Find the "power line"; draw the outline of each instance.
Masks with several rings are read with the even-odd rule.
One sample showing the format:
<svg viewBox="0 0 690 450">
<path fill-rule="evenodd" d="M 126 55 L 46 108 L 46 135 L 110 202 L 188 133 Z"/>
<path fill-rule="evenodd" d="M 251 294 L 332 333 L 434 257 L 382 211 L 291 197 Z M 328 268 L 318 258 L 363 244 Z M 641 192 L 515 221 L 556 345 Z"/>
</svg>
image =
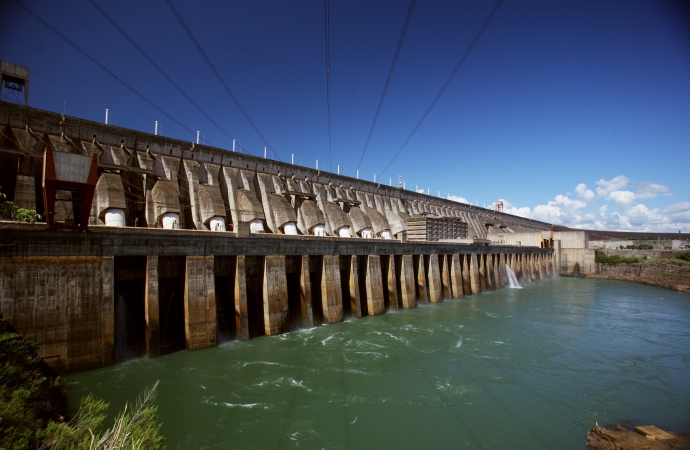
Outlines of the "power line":
<svg viewBox="0 0 690 450">
<path fill-rule="evenodd" d="M 251 119 L 236 97 L 232 92 L 217 69 L 213 64 L 210 59 L 197 40 L 191 30 L 187 25 L 183 18 L 173 4 L 171 0 L 165 0 L 170 9 L 190 39 L 204 59 L 209 67 L 226 91 L 245 118 L 257 134 L 262 140 L 268 149 L 270 149 L 275 157 L 282 161 L 282 160 L 265 138 Z"/>
<path fill-rule="evenodd" d="M 174 82 L 171 78 L 138 44 L 116 23 L 113 18 L 93 0 L 88 0 L 111 24 L 121 35 L 127 39 L 130 43 L 155 69 L 184 97 L 205 117 L 224 134 L 229 138 L 234 139 L 215 121 L 189 96 L 183 91 L 181 87 Z"/>
<path fill-rule="evenodd" d="M 465 52 L 449 75 L 441 88 L 424 113 L 421 118 L 400 148 L 395 154 L 391 160 L 380 173 L 383 174 L 407 145 L 433 108 L 444 92 L 476 44 L 502 4 L 503 0 L 498 0 L 484 22 L 482 26 L 472 40 Z"/>
<path fill-rule="evenodd" d="M 32 10 L 18 1 L 16 1 L 17 5 L 58 36 L 73 48 L 109 75 L 115 79 L 125 87 L 144 101 L 184 129 L 191 134 L 195 133 L 146 97 L 141 93 L 119 77 L 113 72 L 107 68 L 75 43 L 39 16 Z"/>
<path fill-rule="evenodd" d="M 352 89 L 349 103 L 347 120 L 346 127 L 345 140 L 346 146 L 348 142 L 350 118 L 351 116 L 352 103 L 354 98 L 354 94 L 357 78 L 359 57 L 361 45 L 361 39 L 364 20 L 365 11 L 366 7 L 366 1 L 362 1 L 362 12 L 360 20 L 360 23 L 356 56 L 354 68 L 355 68 L 352 85 Z"/>
<path fill-rule="evenodd" d="M 326 56 L 326 86 L 327 108 L 328 145 L 329 168 L 332 164 L 331 148 L 332 144 L 332 130 L 331 107 L 331 94 L 330 71 L 330 13 L 329 0 L 324 0 L 325 16 L 325 34 Z"/>
<path fill-rule="evenodd" d="M 359 169 L 369 145 L 372 136 L 388 90 L 397 62 L 405 37 L 414 9 L 417 0 L 411 0 L 408 9 L 407 13 L 394 55 L 383 90 L 367 139 L 361 156 L 356 169 Z"/>
</svg>

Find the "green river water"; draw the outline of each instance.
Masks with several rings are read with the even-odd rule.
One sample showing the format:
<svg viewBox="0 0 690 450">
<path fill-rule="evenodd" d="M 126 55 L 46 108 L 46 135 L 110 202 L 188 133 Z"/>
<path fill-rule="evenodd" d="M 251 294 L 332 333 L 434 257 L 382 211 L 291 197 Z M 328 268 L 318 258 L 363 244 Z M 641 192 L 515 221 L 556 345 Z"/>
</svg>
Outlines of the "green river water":
<svg viewBox="0 0 690 450">
<path fill-rule="evenodd" d="M 604 425 L 624 420 L 690 433 L 690 294 L 622 282 L 558 278 L 525 285 L 524 289 L 505 289 L 403 311 L 243 342 L 228 342 L 216 348 L 192 352 L 184 351 L 153 359 L 143 359 L 67 377 L 73 407 L 89 391 L 120 408 L 146 386 L 160 380 L 157 403 L 169 449 L 229 448 L 234 449 L 325 448 L 330 449 L 435 448 L 506 449 L 584 449 L 587 430 L 597 423 Z"/>
</svg>

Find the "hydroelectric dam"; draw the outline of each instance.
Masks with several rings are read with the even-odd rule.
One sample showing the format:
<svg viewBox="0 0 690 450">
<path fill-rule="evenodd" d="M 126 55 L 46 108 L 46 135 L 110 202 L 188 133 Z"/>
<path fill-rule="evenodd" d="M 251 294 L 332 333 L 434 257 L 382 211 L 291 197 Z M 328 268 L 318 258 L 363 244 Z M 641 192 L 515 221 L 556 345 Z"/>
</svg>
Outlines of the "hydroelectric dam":
<svg viewBox="0 0 690 450">
<path fill-rule="evenodd" d="M 28 339 L 38 341 L 42 359 L 60 374 L 107 366 L 133 356 L 157 356 L 179 350 L 209 348 L 226 339 L 243 340 L 362 317 L 475 294 L 508 286 L 507 266 L 522 281 L 532 281 L 572 270 L 574 259 L 561 261 L 561 242 L 549 224 L 373 182 L 21 106 L 0 101 L 0 187 L 16 207 L 37 211 L 44 219 L 33 224 L 3 221 L 0 232 L 0 314 Z"/>
</svg>

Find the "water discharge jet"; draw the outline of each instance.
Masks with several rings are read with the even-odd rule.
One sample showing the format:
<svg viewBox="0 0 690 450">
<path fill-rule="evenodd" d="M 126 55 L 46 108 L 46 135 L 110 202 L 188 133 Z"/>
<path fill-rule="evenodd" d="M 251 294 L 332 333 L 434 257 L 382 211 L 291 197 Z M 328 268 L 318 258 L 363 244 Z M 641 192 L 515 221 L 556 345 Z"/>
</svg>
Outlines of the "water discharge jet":
<svg viewBox="0 0 690 450">
<path fill-rule="evenodd" d="M 508 277 L 509 286 L 507 287 L 514 289 L 522 289 L 522 287 L 519 283 L 516 276 L 515 275 L 511 268 L 507 265 L 505 266 Z"/>
</svg>

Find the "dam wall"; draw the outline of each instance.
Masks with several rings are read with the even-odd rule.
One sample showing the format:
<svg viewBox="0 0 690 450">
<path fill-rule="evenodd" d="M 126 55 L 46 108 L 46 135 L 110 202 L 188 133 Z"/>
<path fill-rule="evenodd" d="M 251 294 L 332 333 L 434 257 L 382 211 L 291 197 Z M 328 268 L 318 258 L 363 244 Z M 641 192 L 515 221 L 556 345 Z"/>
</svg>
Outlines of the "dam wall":
<svg viewBox="0 0 690 450">
<path fill-rule="evenodd" d="M 40 344 L 39 355 L 60 374 L 107 366 L 134 357 L 154 357 L 185 349 L 204 349 L 230 339 L 243 340 L 372 315 L 473 295 L 508 286 L 506 265 L 524 282 L 539 280 L 555 274 L 554 248 L 467 245 L 443 242 L 401 242 L 393 240 L 298 236 L 186 230 L 93 226 L 86 232 L 46 231 L 43 224 L 4 223 L 0 232 L 0 315 L 9 319 L 18 332 Z"/>
<path fill-rule="evenodd" d="M 550 229 L 550 224 L 382 184 L 278 161 L 127 129 L 4 102 L 0 102 L 0 184 L 9 201 L 13 201 L 19 208 L 34 209 L 58 224 L 88 221 L 88 225 L 109 225 L 145 228 L 169 228 L 223 232 L 238 231 L 240 222 L 248 223 L 250 232 L 279 235 L 332 236 L 358 238 L 405 239 L 408 220 L 428 218 L 454 225 L 454 238 L 482 241 L 492 236 Z M 55 192 L 54 207 L 47 201 L 42 183 L 45 151 L 55 155 L 55 161 L 72 161 L 97 158 L 98 172 L 93 201 L 88 219 L 76 210 L 77 194 L 65 189 Z"/>
</svg>

